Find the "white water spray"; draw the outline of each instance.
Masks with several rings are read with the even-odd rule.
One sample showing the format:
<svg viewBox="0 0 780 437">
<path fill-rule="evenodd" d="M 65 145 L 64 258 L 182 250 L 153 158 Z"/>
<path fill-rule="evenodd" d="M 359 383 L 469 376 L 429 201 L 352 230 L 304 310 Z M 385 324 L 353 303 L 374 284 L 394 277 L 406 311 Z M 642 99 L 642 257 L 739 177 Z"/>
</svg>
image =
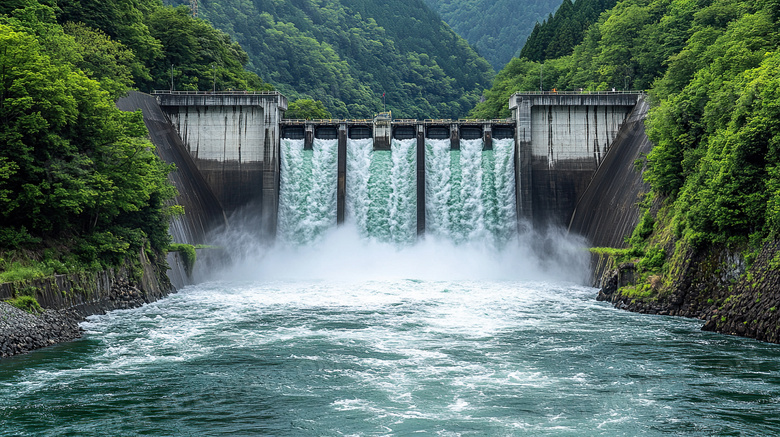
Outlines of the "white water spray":
<svg viewBox="0 0 780 437">
<path fill-rule="evenodd" d="M 450 151 L 450 140 L 430 140 L 426 140 L 426 234 L 463 244 L 472 241 L 488 241 L 497 249 L 503 247 L 516 236 L 515 183 L 513 162 L 514 156 L 514 140 L 495 140 L 493 150 L 483 151 L 482 140 L 462 140 L 460 150 Z"/>
<path fill-rule="evenodd" d="M 364 237 L 373 238 L 383 242 L 391 242 L 403 245 L 413 243 L 416 235 L 416 167 L 415 140 L 393 140 L 390 151 L 373 151 L 373 141 L 369 140 L 348 140 L 347 157 L 347 195 L 346 204 L 347 220 L 355 224 L 360 235 Z"/>
<path fill-rule="evenodd" d="M 315 139 L 312 150 L 304 150 L 304 140 L 282 139 L 281 144 L 281 171 L 278 222 L 278 236 L 282 241 L 297 244 L 306 244 L 314 240 L 336 224 L 337 201 L 336 196 L 337 172 L 337 140 Z"/>
</svg>

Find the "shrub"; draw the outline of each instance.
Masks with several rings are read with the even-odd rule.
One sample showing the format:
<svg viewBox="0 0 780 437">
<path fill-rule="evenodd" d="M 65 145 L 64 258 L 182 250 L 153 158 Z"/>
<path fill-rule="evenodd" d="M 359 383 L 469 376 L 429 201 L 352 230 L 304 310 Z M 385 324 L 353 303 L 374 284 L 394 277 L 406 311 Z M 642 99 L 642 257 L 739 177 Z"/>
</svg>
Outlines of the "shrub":
<svg viewBox="0 0 780 437">
<path fill-rule="evenodd" d="M 197 254 L 194 246 L 189 244 L 181 244 L 173 243 L 169 245 L 168 250 L 170 252 L 178 252 L 182 258 L 184 263 L 185 271 L 188 276 L 191 276 L 194 265 L 197 259 Z"/>
<path fill-rule="evenodd" d="M 38 314 L 43 312 L 43 310 L 34 296 L 20 296 L 13 299 L 8 300 L 7 303 L 17 308 L 32 314 Z"/>
</svg>

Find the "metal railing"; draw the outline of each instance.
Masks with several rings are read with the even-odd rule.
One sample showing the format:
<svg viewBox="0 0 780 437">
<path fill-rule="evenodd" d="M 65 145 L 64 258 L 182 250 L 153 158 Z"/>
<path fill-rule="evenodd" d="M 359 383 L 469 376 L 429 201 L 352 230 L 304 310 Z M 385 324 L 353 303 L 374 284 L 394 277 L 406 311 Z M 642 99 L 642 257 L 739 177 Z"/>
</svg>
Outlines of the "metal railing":
<svg viewBox="0 0 780 437">
<path fill-rule="evenodd" d="M 404 124 L 417 124 L 415 123 L 429 124 L 513 124 L 514 120 L 510 118 L 502 119 L 473 119 L 461 118 L 456 120 L 452 119 L 426 119 L 422 120 L 416 119 L 394 119 L 391 123 Z M 281 119 L 280 124 L 304 124 L 308 123 L 317 124 L 339 124 L 343 123 L 354 124 L 373 124 L 373 119 L 285 119 Z"/>
<path fill-rule="evenodd" d="M 581 90 L 558 90 L 554 91 L 550 90 L 551 91 L 518 91 L 512 94 L 515 95 L 606 95 L 645 94 L 645 91 L 617 90 L 614 91 L 610 90 L 595 91 Z"/>
<path fill-rule="evenodd" d="M 259 91 L 245 90 L 223 91 L 182 91 L 160 90 L 155 90 L 150 94 L 155 95 L 205 95 L 203 96 L 212 95 L 256 95 L 279 96 L 283 95 L 277 91 Z"/>
</svg>

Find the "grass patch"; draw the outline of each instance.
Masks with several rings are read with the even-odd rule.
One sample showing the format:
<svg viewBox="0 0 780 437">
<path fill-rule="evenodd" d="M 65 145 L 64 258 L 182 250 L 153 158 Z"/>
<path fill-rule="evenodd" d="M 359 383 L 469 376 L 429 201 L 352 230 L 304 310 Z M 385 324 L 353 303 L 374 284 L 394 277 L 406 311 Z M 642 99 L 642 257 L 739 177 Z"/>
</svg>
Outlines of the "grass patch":
<svg viewBox="0 0 780 437">
<path fill-rule="evenodd" d="M 169 245 L 168 250 L 170 252 L 178 252 L 182 259 L 184 263 L 185 271 L 188 276 L 191 276 L 194 265 L 197 259 L 196 247 L 192 245 L 188 244 L 183 244 L 173 243 Z"/>
<path fill-rule="evenodd" d="M 623 287 L 619 290 L 620 294 L 624 297 L 632 299 L 647 299 L 653 297 L 656 293 L 650 285 L 651 284 L 643 284 L 641 285 L 631 286 L 627 286 Z"/>
<path fill-rule="evenodd" d="M 27 312 L 31 314 L 39 314 L 43 312 L 42 308 L 39 304 L 35 297 L 23 295 L 6 301 L 6 302 L 15 307 L 19 309 Z"/>
<path fill-rule="evenodd" d="M 35 263 L 38 265 L 23 265 L 18 262 L 14 262 L 4 271 L 0 273 L 0 282 L 13 282 L 29 280 L 41 278 L 48 276 L 42 265 Z"/>
</svg>

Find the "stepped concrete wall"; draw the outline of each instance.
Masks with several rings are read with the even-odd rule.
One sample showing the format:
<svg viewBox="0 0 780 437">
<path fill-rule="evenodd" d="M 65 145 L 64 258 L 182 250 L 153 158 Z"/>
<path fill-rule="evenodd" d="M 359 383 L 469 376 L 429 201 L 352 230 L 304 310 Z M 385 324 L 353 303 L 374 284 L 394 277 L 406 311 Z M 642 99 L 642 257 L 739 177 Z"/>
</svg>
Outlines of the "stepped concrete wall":
<svg viewBox="0 0 780 437">
<path fill-rule="evenodd" d="M 520 93 L 512 96 L 509 103 L 516 126 L 516 158 L 518 205 L 518 217 L 538 227 L 567 224 L 579 199 L 585 191 L 629 114 L 640 98 L 639 93 Z"/>
</svg>

